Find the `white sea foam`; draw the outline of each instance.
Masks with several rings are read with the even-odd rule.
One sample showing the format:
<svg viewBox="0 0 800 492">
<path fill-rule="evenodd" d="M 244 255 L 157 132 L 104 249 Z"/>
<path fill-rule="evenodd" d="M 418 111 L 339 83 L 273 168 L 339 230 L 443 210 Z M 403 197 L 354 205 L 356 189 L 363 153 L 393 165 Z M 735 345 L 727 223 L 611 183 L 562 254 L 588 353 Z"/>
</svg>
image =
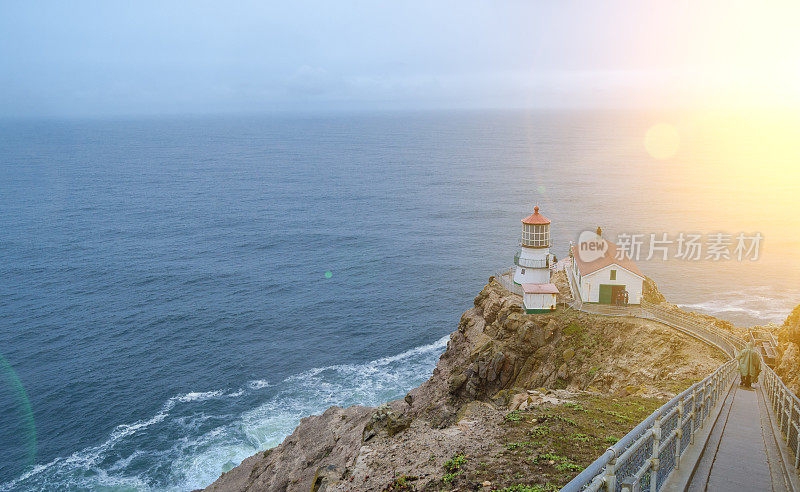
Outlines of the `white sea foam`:
<svg viewBox="0 0 800 492">
<path fill-rule="evenodd" d="M 407 390 L 425 380 L 430 374 L 448 339 L 447 335 L 433 343 L 411 349 L 402 353 L 361 364 L 343 364 L 312 369 L 290 377 L 274 385 L 264 380 L 255 380 L 235 391 L 218 390 L 186 393 L 169 398 L 155 415 L 132 423 L 117 426 L 104 442 L 33 468 L 13 481 L 0 484 L 0 490 L 64 488 L 91 489 L 104 488 L 134 490 L 187 490 L 207 485 L 218 477 L 226 465 L 237 464 L 257 451 L 277 445 L 292 431 L 302 417 L 322 411 L 330 405 L 345 406 L 355 404 L 376 405 L 388 399 L 400 397 Z M 225 424 L 200 432 L 198 426 L 214 417 L 204 413 L 204 401 L 248 398 L 250 393 L 273 386 L 273 397 L 238 415 L 227 416 Z M 159 440 L 156 435 L 150 436 L 146 432 L 159 433 L 166 430 L 182 435 L 166 449 L 137 449 L 137 445 Z M 164 479 L 164 468 L 170 471 Z"/>
<path fill-rule="evenodd" d="M 199 392 L 191 392 L 177 397 L 177 401 L 184 402 L 200 401 L 218 397 L 225 395 L 224 391 L 218 390 L 217 391 Z"/>
<path fill-rule="evenodd" d="M 707 314 L 714 315 L 729 319 L 738 324 L 752 324 L 781 323 L 789 313 L 800 301 L 800 291 L 788 292 L 784 291 L 776 292 L 767 287 L 751 288 L 747 292 L 737 291 L 721 292 L 712 299 L 701 302 L 680 304 L 681 307 Z"/>
<path fill-rule="evenodd" d="M 264 388 L 271 386 L 269 382 L 265 380 L 253 380 L 248 383 L 248 387 L 251 389 L 256 390 Z"/>
</svg>

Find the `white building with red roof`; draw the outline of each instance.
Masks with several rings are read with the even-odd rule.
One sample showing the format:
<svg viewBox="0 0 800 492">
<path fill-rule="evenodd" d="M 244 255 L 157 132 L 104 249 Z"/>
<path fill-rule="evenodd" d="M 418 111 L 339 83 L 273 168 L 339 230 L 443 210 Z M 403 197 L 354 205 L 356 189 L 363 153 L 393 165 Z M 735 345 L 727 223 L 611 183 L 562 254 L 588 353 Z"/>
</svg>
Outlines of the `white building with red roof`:
<svg viewBox="0 0 800 492">
<path fill-rule="evenodd" d="M 550 268 L 553 263 L 553 257 L 550 252 L 551 243 L 550 236 L 550 227 L 551 221 L 539 213 L 539 206 L 534 207 L 534 213 L 522 220 L 522 235 L 520 243 L 520 251 L 514 257 L 515 269 L 513 280 L 515 284 L 520 285 L 523 291 L 523 306 L 527 313 L 547 312 L 555 309 L 558 290 L 555 285 L 550 282 Z"/>
<path fill-rule="evenodd" d="M 642 295 L 645 277 L 633 260 L 623 251 L 619 250 L 615 244 L 609 241 L 605 241 L 609 248 L 600 256 L 581 254 L 580 244 L 573 244 L 570 251 L 572 259 L 572 265 L 569 272 L 574 279 L 573 288 L 577 285 L 578 290 L 577 294 L 582 302 L 623 305 L 628 304 L 640 304 Z M 586 261 L 588 256 L 591 261 Z"/>
</svg>

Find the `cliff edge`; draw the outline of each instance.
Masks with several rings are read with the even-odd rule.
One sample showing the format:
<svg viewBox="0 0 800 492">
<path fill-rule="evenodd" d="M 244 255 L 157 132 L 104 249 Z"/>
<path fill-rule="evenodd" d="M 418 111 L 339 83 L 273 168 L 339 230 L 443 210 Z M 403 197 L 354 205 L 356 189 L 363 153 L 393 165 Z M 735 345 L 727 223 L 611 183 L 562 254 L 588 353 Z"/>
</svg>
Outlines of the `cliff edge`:
<svg viewBox="0 0 800 492">
<path fill-rule="evenodd" d="M 562 308 L 547 314 L 524 314 L 520 299 L 491 279 L 461 318 L 430 379 L 398 400 L 376 407 L 331 407 L 322 414 L 304 418 L 292 434 L 279 446 L 252 456 L 211 484 L 207 490 L 285 491 L 382 490 L 496 490 L 525 484 L 546 490 L 562 486 L 606 448 L 673 395 L 714 371 L 725 357 L 699 341 L 657 323 L 633 318 L 608 318 Z"/>
<path fill-rule="evenodd" d="M 796 395 L 800 394 L 800 305 L 798 305 L 789 315 L 781 327 L 777 330 L 778 352 L 775 367 L 776 372 L 781 378 L 790 390 Z"/>
</svg>

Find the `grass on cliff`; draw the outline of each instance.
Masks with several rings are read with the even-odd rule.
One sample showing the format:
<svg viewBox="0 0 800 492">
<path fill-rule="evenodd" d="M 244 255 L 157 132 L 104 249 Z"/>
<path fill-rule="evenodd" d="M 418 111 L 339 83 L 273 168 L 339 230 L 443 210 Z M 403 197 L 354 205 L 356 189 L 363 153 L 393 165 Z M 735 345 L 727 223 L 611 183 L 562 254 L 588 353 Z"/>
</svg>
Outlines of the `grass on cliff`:
<svg viewBox="0 0 800 492">
<path fill-rule="evenodd" d="M 637 424 L 662 405 L 666 400 L 633 396 L 615 397 L 600 395 L 586 395 L 572 403 L 557 405 L 545 404 L 526 410 L 510 412 L 502 421 L 503 441 L 483 455 L 462 457 L 457 476 L 448 476 L 441 490 L 450 490 L 455 487 L 478 490 L 485 481 L 491 482 L 491 490 L 506 490 L 543 491 L 558 490 Z"/>
</svg>

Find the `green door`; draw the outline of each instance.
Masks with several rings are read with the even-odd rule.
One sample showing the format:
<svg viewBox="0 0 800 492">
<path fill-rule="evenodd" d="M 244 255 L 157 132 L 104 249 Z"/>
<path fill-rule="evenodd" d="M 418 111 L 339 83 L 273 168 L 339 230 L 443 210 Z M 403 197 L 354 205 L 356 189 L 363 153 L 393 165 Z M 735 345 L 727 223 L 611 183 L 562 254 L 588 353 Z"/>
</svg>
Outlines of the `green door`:
<svg viewBox="0 0 800 492">
<path fill-rule="evenodd" d="M 599 287 L 599 303 L 604 304 L 612 304 L 612 298 L 613 286 L 609 285 L 601 284 Z"/>
</svg>

